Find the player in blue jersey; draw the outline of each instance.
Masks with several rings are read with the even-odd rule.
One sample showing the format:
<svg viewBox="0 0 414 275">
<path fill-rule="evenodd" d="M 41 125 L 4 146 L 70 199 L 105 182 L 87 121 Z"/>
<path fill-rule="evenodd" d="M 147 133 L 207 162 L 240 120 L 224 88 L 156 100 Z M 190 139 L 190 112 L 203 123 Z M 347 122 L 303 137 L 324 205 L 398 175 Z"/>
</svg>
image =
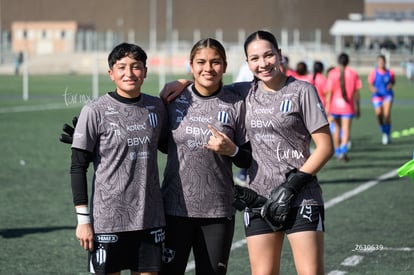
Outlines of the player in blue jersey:
<svg viewBox="0 0 414 275">
<path fill-rule="evenodd" d="M 369 88 L 372 93 L 372 102 L 377 119 L 382 135 L 382 144 L 386 145 L 390 143 L 391 131 L 391 112 L 394 95 L 393 88 L 395 84 L 395 75 L 393 70 L 386 67 L 386 59 L 384 55 L 379 55 L 377 58 L 377 68 L 375 69 L 369 74 L 368 79 Z"/>
</svg>

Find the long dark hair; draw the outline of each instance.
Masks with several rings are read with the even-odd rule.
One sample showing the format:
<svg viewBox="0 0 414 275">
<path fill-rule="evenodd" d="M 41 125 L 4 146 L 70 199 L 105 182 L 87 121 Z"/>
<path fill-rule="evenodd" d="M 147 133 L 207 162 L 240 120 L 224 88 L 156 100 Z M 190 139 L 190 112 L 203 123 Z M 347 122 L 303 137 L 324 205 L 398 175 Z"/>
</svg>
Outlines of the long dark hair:
<svg viewBox="0 0 414 275">
<path fill-rule="evenodd" d="M 258 30 L 247 37 L 244 43 L 244 50 L 246 58 L 248 56 L 247 51 L 247 49 L 250 43 L 255 40 L 263 40 L 267 41 L 277 50 L 279 50 L 279 48 L 277 40 L 275 36 L 270 32 L 262 30 Z M 255 90 L 257 86 L 258 79 L 254 75 L 254 79 L 252 83 L 252 88 Z"/>
<path fill-rule="evenodd" d="M 315 84 L 315 80 L 318 73 L 321 74 L 322 74 L 324 70 L 324 66 L 322 62 L 318 61 L 315 61 L 313 65 L 313 81 Z"/>
<path fill-rule="evenodd" d="M 345 53 L 341 53 L 338 57 L 338 61 L 340 73 L 340 85 L 343 98 L 347 103 L 349 101 L 347 96 L 345 78 L 345 69 L 349 62 L 349 56 Z"/>
<path fill-rule="evenodd" d="M 273 34 L 267 31 L 261 30 L 259 30 L 249 35 L 246 39 L 244 43 L 244 51 L 247 58 L 247 48 L 250 43 L 255 40 L 265 40 L 272 44 L 276 50 L 279 50 L 279 48 L 277 40 Z"/>
</svg>

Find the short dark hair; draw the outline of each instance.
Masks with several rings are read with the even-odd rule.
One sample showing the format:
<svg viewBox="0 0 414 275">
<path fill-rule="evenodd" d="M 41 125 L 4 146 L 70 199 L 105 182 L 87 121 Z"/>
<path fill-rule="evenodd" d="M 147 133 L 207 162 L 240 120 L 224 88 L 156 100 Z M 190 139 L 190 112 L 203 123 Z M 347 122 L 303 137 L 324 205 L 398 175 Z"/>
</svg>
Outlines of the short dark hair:
<svg viewBox="0 0 414 275">
<path fill-rule="evenodd" d="M 146 52 L 139 46 L 135 44 L 126 43 L 124 42 L 114 47 L 113 49 L 108 56 L 108 64 L 110 69 L 112 69 L 113 65 L 119 60 L 127 56 L 128 56 L 144 63 L 144 66 L 146 66 L 147 56 Z"/>
</svg>

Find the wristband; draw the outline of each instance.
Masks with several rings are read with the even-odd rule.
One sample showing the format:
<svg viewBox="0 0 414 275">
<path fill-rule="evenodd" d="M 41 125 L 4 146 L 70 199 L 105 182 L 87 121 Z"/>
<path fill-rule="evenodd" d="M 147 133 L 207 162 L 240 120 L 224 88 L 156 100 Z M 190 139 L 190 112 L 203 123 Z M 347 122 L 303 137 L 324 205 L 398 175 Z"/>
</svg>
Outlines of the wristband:
<svg viewBox="0 0 414 275">
<path fill-rule="evenodd" d="M 235 152 L 231 155 L 230 156 L 230 157 L 234 157 L 238 154 L 239 150 L 239 148 L 237 145 L 236 148 Z"/>
<path fill-rule="evenodd" d="M 76 210 L 78 224 L 86 224 L 90 223 L 90 216 L 88 208 L 85 206 L 81 206 L 83 207 L 77 207 Z"/>
</svg>

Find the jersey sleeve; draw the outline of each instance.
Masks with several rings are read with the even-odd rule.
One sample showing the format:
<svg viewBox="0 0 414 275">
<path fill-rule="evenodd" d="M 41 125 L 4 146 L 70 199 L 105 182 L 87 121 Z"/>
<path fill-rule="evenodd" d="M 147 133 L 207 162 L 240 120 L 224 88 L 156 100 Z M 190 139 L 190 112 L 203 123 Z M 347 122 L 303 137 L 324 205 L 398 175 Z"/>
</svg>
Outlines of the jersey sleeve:
<svg viewBox="0 0 414 275">
<path fill-rule="evenodd" d="M 375 70 L 372 70 L 368 76 L 368 80 L 367 78 L 369 84 L 373 84 L 375 79 Z"/>
<path fill-rule="evenodd" d="M 85 105 L 82 109 L 78 119 L 73 138 L 72 148 L 75 148 L 88 151 L 93 152 L 97 141 L 98 135 L 98 127 L 97 116 L 93 109 L 89 105 Z"/>
<path fill-rule="evenodd" d="M 301 101 L 301 105 L 303 120 L 310 134 L 324 126 L 329 124 L 328 123 L 327 117 L 321 102 L 317 94 L 317 92 L 314 86 L 309 84 L 304 86 L 302 92 Z"/>
</svg>

